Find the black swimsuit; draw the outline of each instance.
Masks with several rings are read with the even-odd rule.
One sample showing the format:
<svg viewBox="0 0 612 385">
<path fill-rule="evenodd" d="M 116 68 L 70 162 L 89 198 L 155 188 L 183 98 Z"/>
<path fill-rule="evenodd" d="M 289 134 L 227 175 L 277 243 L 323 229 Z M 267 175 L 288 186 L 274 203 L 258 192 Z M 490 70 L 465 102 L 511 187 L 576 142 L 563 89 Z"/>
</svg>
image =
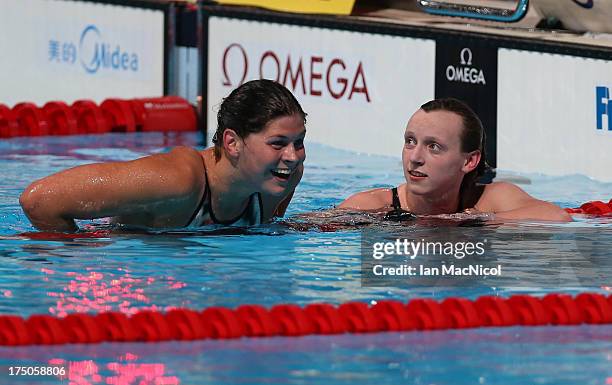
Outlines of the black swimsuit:
<svg viewBox="0 0 612 385">
<path fill-rule="evenodd" d="M 389 211 L 384 217 L 385 220 L 401 222 L 402 221 L 406 221 L 413 220 L 417 218 L 417 216 L 411 212 L 402 209 L 398 193 L 397 187 L 391 188 L 392 196 L 392 204 L 393 210 Z"/>
<path fill-rule="evenodd" d="M 204 165 L 205 178 L 206 182 L 205 190 L 199 203 L 186 226 L 187 227 L 196 227 L 208 224 L 218 224 L 236 226 L 248 226 L 257 225 L 263 223 L 263 206 L 261 196 L 258 192 L 251 194 L 245 210 L 235 218 L 230 220 L 224 221 L 217 219 L 212 210 L 211 198 L 211 194 L 207 177 L 206 166 Z"/>
<path fill-rule="evenodd" d="M 413 213 L 402 209 L 398 193 L 398 187 L 391 188 L 392 196 L 392 205 L 393 209 L 386 214 L 384 218 L 385 220 L 396 221 L 404 221 L 413 220 L 418 217 Z M 474 206 L 478 201 L 484 191 L 484 185 L 475 185 L 471 199 L 465 204 L 460 206 L 458 212 L 463 210 L 466 208 L 474 207 Z"/>
</svg>

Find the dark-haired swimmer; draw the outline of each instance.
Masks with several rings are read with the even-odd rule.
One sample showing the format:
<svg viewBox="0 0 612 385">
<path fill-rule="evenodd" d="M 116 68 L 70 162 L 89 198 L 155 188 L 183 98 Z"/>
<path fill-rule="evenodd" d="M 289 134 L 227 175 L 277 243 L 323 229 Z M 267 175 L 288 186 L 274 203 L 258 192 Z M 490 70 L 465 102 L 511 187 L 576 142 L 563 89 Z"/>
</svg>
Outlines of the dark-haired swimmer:
<svg viewBox="0 0 612 385">
<path fill-rule="evenodd" d="M 410 218 L 410 213 L 418 215 L 435 215 L 465 212 L 473 214 L 480 213 L 488 213 L 498 219 L 524 219 L 558 221 L 571 221 L 570 215 L 554 204 L 535 199 L 514 184 L 503 182 L 496 182 L 486 185 L 476 183 L 486 170 L 485 141 L 484 129 L 479 118 L 464 102 L 449 98 L 433 100 L 423 105 L 410 119 L 405 130 L 402 157 L 406 183 L 392 189 L 383 188 L 360 192 L 343 201 L 338 207 L 361 210 L 393 210 L 386 216 L 390 219 Z"/>
<path fill-rule="evenodd" d="M 21 194 L 20 203 L 25 213 L 36 228 L 49 231 L 77 231 L 75 219 L 86 219 L 112 217 L 114 222 L 131 226 L 155 228 L 172 228 L 203 225 L 213 223 L 245 225 L 258 224 L 283 215 L 302 176 L 305 157 L 304 141 L 306 115 L 293 95 L 283 85 L 267 80 L 257 80 L 245 83 L 236 89 L 222 102 L 218 115 L 218 126 L 214 138 L 215 146 L 201 151 L 185 147 L 178 147 L 167 153 L 149 156 L 131 161 L 84 165 L 63 171 L 34 182 Z"/>
</svg>

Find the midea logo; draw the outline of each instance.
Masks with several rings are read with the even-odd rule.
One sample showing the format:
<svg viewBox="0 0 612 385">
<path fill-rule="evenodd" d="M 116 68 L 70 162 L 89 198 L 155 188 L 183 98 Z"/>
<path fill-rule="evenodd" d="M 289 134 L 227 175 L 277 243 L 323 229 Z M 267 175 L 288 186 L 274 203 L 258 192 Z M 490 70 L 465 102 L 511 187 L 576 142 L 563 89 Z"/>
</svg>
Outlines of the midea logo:
<svg viewBox="0 0 612 385">
<path fill-rule="evenodd" d="M 98 28 L 94 25 L 88 25 L 81 33 L 79 45 L 79 55 L 81 64 L 87 73 L 94 74 L 103 69 L 107 70 L 128 71 L 138 71 L 139 67 L 139 59 L 137 54 L 123 50 L 119 44 L 114 44 L 104 41 Z"/>
<path fill-rule="evenodd" d="M 470 48 L 463 48 L 460 52 L 459 58 L 460 60 L 460 65 L 458 66 L 449 65 L 446 70 L 446 76 L 449 81 L 486 85 L 486 82 L 484 74 L 482 70 L 474 67 L 472 67 L 473 54 Z"/>
</svg>

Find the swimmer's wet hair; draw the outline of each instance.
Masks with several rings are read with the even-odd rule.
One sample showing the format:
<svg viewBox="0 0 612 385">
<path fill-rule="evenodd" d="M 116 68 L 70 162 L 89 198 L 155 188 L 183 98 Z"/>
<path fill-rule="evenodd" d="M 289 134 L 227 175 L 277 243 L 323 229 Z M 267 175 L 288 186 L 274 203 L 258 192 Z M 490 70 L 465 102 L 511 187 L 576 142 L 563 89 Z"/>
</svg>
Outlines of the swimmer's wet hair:
<svg viewBox="0 0 612 385">
<path fill-rule="evenodd" d="M 305 124 L 307 115 L 291 92 L 284 86 L 274 81 L 262 79 L 247 82 L 235 89 L 223 101 L 217 115 L 217 129 L 213 137 L 215 157 L 220 158 L 223 147 L 222 139 L 224 131 L 229 128 L 233 129 L 243 140 L 250 134 L 262 131 L 270 121 L 282 117 L 297 114 L 302 118 Z"/>
<path fill-rule="evenodd" d="M 464 102 L 454 98 L 442 98 L 429 101 L 420 107 L 426 112 L 435 111 L 446 111 L 455 113 L 462 119 L 463 125 L 463 129 L 461 137 L 461 146 L 463 152 L 471 152 L 476 150 L 480 150 L 481 156 L 479 163 L 473 171 L 465 175 L 460 190 L 461 210 L 472 207 L 477 202 L 470 202 L 475 195 L 470 192 L 475 188 L 478 181 L 485 173 L 489 167 L 486 160 L 486 134 L 482 122 L 475 112 Z"/>
</svg>

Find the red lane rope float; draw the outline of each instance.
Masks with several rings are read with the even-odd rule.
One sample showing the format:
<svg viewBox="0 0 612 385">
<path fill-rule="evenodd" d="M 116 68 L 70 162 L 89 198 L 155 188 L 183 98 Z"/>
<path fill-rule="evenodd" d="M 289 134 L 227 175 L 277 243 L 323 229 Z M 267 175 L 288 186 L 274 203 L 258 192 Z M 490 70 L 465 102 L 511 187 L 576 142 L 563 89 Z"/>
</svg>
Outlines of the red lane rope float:
<svg viewBox="0 0 612 385">
<path fill-rule="evenodd" d="M 0 345 L 4 346 L 143 341 L 149 342 L 175 340 L 223 339 L 246 337 L 321 335 L 394 331 L 413 331 L 486 327 L 597 324 L 612 324 L 612 295 L 607 297 L 596 293 L 582 293 L 575 297 L 565 294 L 549 294 L 541 298 L 527 295 L 514 295 L 507 299 L 491 296 L 483 296 L 474 301 L 462 298 L 447 298 L 440 302 L 430 299 L 413 299 L 406 304 L 392 300 L 381 301 L 372 306 L 359 302 L 351 302 L 336 306 L 328 304 L 312 304 L 303 308 L 292 304 L 277 305 L 269 309 L 256 305 L 243 305 L 235 309 L 220 307 L 210 307 L 200 312 L 189 309 L 174 309 L 164 314 L 153 311 L 141 311 L 128 318 L 124 313 L 110 312 L 94 315 L 77 313 L 61 318 L 48 315 L 33 315 L 26 319 L 12 315 L 0 315 Z"/>
<path fill-rule="evenodd" d="M 19 130 L 19 124 L 17 120 L 17 117 L 13 111 L 7 106 L 3 104 L 0 104 L 0 138 L 6 138 L 15 137 L 20 135 Z"/>
<path fill-rule="evenodd" d="M 82 134 L 97 134 L 109 132 L 111 131 L 110 123 L 106 119 L 100 107 L 90 100 L 80 100 L 73 103 L 71 107 L 77 119 L 77 131 Z"/>
<path fill-rule="evenodd" d="M 108 99 L 101 103 L 100 107 L 105 117 L 114 131 L 121 132 L 132 132 L 136 131 L 136 120 L 131 108 L 131 105 L 129 101 L 120 99 Z"/>
<path fill-rule="evenodd" d="M 77 120 L 73 111 L 66 103 L 59 101 L 53 101 L 45 104 L 42 109 L 49 123 L 49 131 L 51 135 L 73 135 L 78 133 Z"/>
<path fill-rule="evenodd" d="M 172 127 L 172 131 L 193 131 L 197 124 L 197 119 L 196 114 L 192 106 L 183 99 L 176 96 L 167 96 L 162 98 L 132 99 L 130 102 L 137 128 L 143 131 L 166 131 L 168 127 Z"/>
<path fill-rule="evenodd" d="M 612 216 L 612 199 L 607 203 L 600 201 L 593 201 L 587 202 L 583 204 L 578 208 L 566 208 L 565 211 L 571 214 L 586 214 L 598 216 Z"/>
<path fill-rule="evenodd" d="M 36 106 L 35 104 L 27 102 L 23 102 L 14 106 L 12 110 L 17 118 L 20 129 L 20 136 L 44 136 L 49 134 L 49 123 L 43 111 Z"/>
<path fill-rule="evenodd" d="M 185 99 L 175 96 L 164 96 L 166 97 L 130 99 L 108 99 L 102 102 L 100 106 L 89 100 L 81 100 L 74 102 L 71 107 L 61 101 L 48 102 L 41 108 L 30 102 L 19 103 L 11 109 L 0 103 L 0 138 L 8 138 L 22 136 L 67 135 L 82 134 L 96 134 L 112 132 L 157 131 L 165 132 L 170 131 L 197 131 L 197 116 L 195 110 Z"/>
</svg>

